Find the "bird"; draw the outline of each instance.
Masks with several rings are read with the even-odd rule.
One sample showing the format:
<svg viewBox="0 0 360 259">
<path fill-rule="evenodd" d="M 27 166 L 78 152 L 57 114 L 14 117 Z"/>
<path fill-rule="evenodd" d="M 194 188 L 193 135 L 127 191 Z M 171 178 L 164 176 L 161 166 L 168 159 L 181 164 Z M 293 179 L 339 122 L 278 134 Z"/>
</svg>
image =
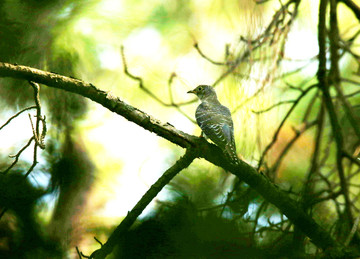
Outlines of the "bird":
<svg viewBox="0 0 360 259">
<path fill-rule="evenodd" d="M 196 95 L 200 99 L 201 103 L 197 108 L 195 114 L 196 120 L 203 133 L 222 150 L 224 154 L 228 159 L 230 163 L 237 165 L 240 161 L 236 153 L 236 148 L 234 136 L 234 128 L 230 110 L 225 106 L 220 103 L 218 99 L 214 88 L 208 85 L 199 85 L 194 89 L 188 92 Z"/>
</svg>

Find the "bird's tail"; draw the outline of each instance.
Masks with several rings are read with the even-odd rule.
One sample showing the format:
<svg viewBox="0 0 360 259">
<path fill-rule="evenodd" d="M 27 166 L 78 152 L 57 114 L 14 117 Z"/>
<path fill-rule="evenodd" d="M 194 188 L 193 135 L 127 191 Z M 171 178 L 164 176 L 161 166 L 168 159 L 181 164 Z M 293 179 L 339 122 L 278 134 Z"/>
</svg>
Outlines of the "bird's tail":
<svg viewBox="0 0 360 259">
<path fill-rule="evenodd" d="M 224 151 L 224 153 L 225 155 L 231 163 L 236 165 L 240 164 L 240 160 L 237 155 L 235 145 L 231 144 L 233 143 L 229 143 L 225 146 Z"/>
</svg>

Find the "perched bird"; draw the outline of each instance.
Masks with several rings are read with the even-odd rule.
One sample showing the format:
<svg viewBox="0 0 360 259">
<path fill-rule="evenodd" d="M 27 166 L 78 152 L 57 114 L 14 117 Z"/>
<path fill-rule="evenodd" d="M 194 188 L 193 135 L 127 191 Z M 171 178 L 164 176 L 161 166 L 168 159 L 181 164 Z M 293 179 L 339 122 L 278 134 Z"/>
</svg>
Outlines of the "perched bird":
<svg viewBox="0 0 360 259">
<path fill-rule="evenodd" d="M 198 124 L 202 130 L 203 133 L 218 146 L 221 148 L 226 156 L 232 164 L 239 164 L 239 158 L 237 157 L 235 144 L 234 135 L 233 123 L 230 111 L 227 107 L 224 106 L 218 101 L 216 93 L 213 87 L 206 85 L 199 85 L 193 90 L 187 92 L 192 93 L 196 95 L 201 100 L 201 104 L 197 107 L 195 115 Z"/>
</svg>

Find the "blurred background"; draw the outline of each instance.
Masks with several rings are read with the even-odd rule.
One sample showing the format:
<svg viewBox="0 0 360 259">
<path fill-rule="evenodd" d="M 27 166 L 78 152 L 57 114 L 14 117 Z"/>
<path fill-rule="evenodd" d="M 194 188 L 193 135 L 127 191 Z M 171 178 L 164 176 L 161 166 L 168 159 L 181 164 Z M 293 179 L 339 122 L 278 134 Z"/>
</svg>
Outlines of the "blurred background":
<svg viewBox="0 0 360 259">
<path fill-rule="evenodd" d="M 220 101 L 232 110 L 238 155 L 256 167 L 265 149 L 270 142 L 287 112 L 304 90 L 316 83 L 318 44 L 317 39 L 318 1 L 303 0 L 300 4 L 277 1 L 223 0 L 135 0 L 5 0 L 0 2 L 0 61 L 30 66 L 89 82 L 164 122 L 168 122 L 186 133 L 200 135 L 201 131 L 193 120 L 198 101 L 186 92 L 201 84 L 215 85 Z M 77 95 L 41 85 L 40 94 L 43 114 L 47 117 L 46 149 L 38 152 L 38 163 L 26 180 L 19 180 L 33 162 L 33 142 L 21 155 L 18 161 L 0 181 L 0 207 L 6 210 L 0 221 L 0 258 L 77 258 L 76 245 L 85 255 L 100 247 L 93 237 L 105 242 L 114 229 L 155 181 L 183 154 L 184 150 L 96 104 Z M 164 258 L 176 247 L 179 257 L 230 258 L 246 254 L 249 258 L 284 257 L 315 255 L 319 250 L 303 237 L 299 250 L 293 249 L 295 228 L 281 213 L 245 184 L 226 172 L 198 158 L 170 183 L 143 212 L 126 242 L 113 254 L 112 258 Z M 279 132 L 277 139 L 265 156 L 261 170 L 299 201 L 312 164 L 313 149 L 321 113 L 321 99 L 315 87 L 305 94 Z M 5 171 L 15 160 L 8 155 L 17 154 L 33 134 L 27 113 L 35 115 L 34 109 L 21 114 L 0 130 L 0 170 Z M 4 78 L 0 80 L 0 126 L 21 109 L 34 105 L 33 91 L 27 81 Z M 321 197 L 335 193 L 339 187 L 337 175 L 333 172 L 335 147 L 328 120 L 323 118 L 321 153 L 323 171 L 318 169 L 316 179 L 327 178 L 330 184 L 320 182 L 312 191 Z M 337 195 L 316 205 L 312 214 L 346 241 L 347 237 L 336 224 L 341 220 L 341 197 Z M 358 50 L 359 21 L 347 7 L 340 5 L 338 9 L 340 35 L 355 54 Z M 351 54 L 343 50 L 340 65 L 342 75 L 346 79 L 344 93 L 351 94 L 358 90 L 358 64 Z M 359 144 L 341 107 L 336 105 L 345 135 L 346 148 L 356 157 Z M 353 175 L 353 199 L 359 196 L 358 168 L 349 165 L 348 175 Z M 129 73 L 142 78 L 144 87 L 124 73 L 124 59 Z M 359 111 L 359 95 L 353 95 L 349 102 Z M 142 252 L 130 255 L 130 250 Z M 153 237 L 155 231 L 160 237 Z"/>
</svg>

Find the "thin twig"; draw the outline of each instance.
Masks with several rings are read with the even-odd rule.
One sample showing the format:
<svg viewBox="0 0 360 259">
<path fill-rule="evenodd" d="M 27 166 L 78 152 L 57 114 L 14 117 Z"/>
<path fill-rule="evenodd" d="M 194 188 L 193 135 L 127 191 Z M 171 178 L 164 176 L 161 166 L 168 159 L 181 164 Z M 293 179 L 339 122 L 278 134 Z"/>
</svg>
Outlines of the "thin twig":
<svg viewBox="0 0 360 259">
<path fill-rule="evenodd" d="M 99 239 L 98 239 L 94 236 L 95 241 L 97 241 L 100 245 L 102 248 L 103 244 Z"/>
<path fill-rule="evenodd" d="M 33 124 L 31 117 L 31 116 L 32 115 L 28 114 L 31 126 L 33 133 L 34 138 L 36 143 L 40 148 L 45 149 L 45 145 L 44 144 L 41 140 L 42 140 L 41 136 L 38 136 L 34 127 Z"/>
<path fill-rule="evenodd" d="M 351 0 L 339 0 L 342 2 L 350 8 L 353 12 L 359 21 L 360 21 L 360 10 L 359 6 L 358 6 Z"/>
<path fill-rule="evenodd" d="M 129 70 L 127 64 L 126 58 L 125 57 L 124 46 L 121 46 L 121 55 L 124 68 L 124 73 L 129 77 L 134 80 L 138 82 L 139 88 L 145 92 L 152 98 L 158 102 L 162 105 L 167 107 L 172 106 L 171 104 L 167 103 L 165 103 L 162 99 L 158 97 L 146 87 L 145 86 L 141 77 L 133 75 Z"/>
<path fill-rule="evenodd" d="M 341 78 L 339 79 L 343 82 L 345 82 L 358 86 L 360 86 L 360 82 L 346 78 Z"/>
<path fill-rule="evenodd" d="M 330 200 L 334 200 L 342 194 L 342 192 L 341 190 L 336 192 L 331 192 L 328 196 L 316 198 L 311 199 L 313 200 L 308 201 L 306 205 L 307 207 L 311 207 L 319 203 Z"/>
<path fill-rule="evenodd" d="M 357 231 L 360 220 L 360 214 L 355 220 L 355 221 L 347 238 L 344 244 L 346 245 L 344 246 L 348 246 L 350 243 L 356 232 Z"/>
<path fill-rule="evenodd" d="M 295 134 L 293 138 L 289 141 L 283 150 L 278 157 L 277 161 L 274 164 L 270 170 L 274 175 L 275 177 L 276 172 L 280 166 L 282 161 L 286 155 L 289 151 L 292 146 L 296 141 L 296 140 L 300 138 L 301 135 L 309 129 L 316 125 L 317 125 L 317 120 L 315 120 L 309 123 L 305 123 L 301 129 L 299 130 L 294 129 Z"/>
<path fill-rule="evenodd" d="M 355 96 L 359 94 L 360 94 L 360 90 L 356 91 L 352 93 L 345 95 L 345 98 L 350 98 Z"/>
<path fill-rule="evenodd" d="M 317 99 L 319 95 L 319 90 L 317 90 L 317 91 L 314 95 L 310 100 L 304 113 L 304 116 L 302 121 L 305 123 L 307 122 L 309 117 L 312 113 L 312 110 Z"/>
<path fill-rule="evenodd" d="M 8 173 L 11 168 L 17 163 L 21 154 L 26 148 L 30 146 L 31 143 L 34 139 L 34 137 L 31 137 L 25 146 L 19 150 L 17 154 L 13 155 L 9 155 L 9 157 L 14 158 L 16 159 L 13 162 L 5 171 L 4 171 L 0 173 L 4 174 Z"/>
<path fill-rule="evenodd" d="M 285 101 L 281 101 L 271 106 L 270 107 L 263 110 L 256 111 L 252 110 L 253 113 L 258 114 L 264 113 L 269 111 L 274 108 L 281 105 L 286 104 L 294 103 L 297 100 L 289 100 Z"/>
<path fill-rule="evenodd" d="M 172 84 L 175 77 L 177 77 L 176 73 L 173 72 L 173 74 L 172 72 L 168 80 L 168 88 L 170 103 L 173 105 L 177 105 L 174 102 L 172 91 Z"/>
<path fill-rule="evenodd" d="M 139 88 L 149 95 L 149 96 L 162 105 L 166 107 L 173 107 L 175 108 L 183 115 L 188 119 L 194 123 L 196 123 L 193 119 L 180 109 L 180 106 L 188 104 L 193 103 L 197 100 L 195 98 L 193 101 L 180 103 L 172 103 L 174 102 L 168 103 L 164 102 L 162 99 L 157 96 L 145 86 L 145 85 L 142 78 L 138 76 L 131 74 L 128 68 L 126 59 L 125 57 L 124 46 L 121 46 L 121 55 L 123 63 L 124 69 L 124 73 L 129 77 L 138 82 Z M 175 73 L 174 76 L 171 76 L 168 83 L 171 85 L 172 81 L 175 76 Z"/>
<path fill-rule="evenodd" d="M 305 90 L 299 96 L 294 102 L 292 106 L 288 111 L 286 115 L 285 115 L 278 128 L 275 132 L 273 136 L 272 140 L 266 147 L 262 154 L 258 165 L 258 169 L 260 168 L 264 160 L 265 156 L 277 140 L 279 134 L 282 127 L 297 105 L 304 96 L 311 90 L 317 86 L 317 84 L 315 84 L 309 87 Z"/>
<path fill-rule="evenodd" d="M 318 112 L 317 123 L 317 130 L 315 139 L 314 148 L 312 155 L 311 162 L 311 166 L 307 175 L 307 176 L 306 180 L 302 189 L 301 202 L 302 206 L 306 211 L 308 207 L 309 207 L 308 202 L 310 196 L 313 191 L 313 181 L 314 175 L 318 172 L 320 165 L 319 167 L 319 162 L 320 150 L 323 132 L 324 126 L 324 119 L 325 107 L 323 102 L 322 102 L 319 113 Z"/>
<path fill-rule="evenodd" d="M 76 245 L 76 250 L 79 257 L 79 259 L 82 259 L 82 257 L 81 253 Z"/>
<path fill-rule="evenodd" d="M 30 115 L 29 116 L 31 123 L 36 144 L 38 146 L 42 149 L 45 149 L 44 139 L 45 137 L 47 128 L 46 127 L 46 117 L 43 118 L 41 114 L 41 106 L 39 92 L 40 92 L 40 88 L 39 84 L 35 83 L 36 82 L 29 81 L 30 85 L 33 87 L 34 91 L 34 99 L 36 106 L 36 127 L 34 131 L 34 129 Z M 42 124 L 42 131 L 40 134 L 40 121 Z"/>
<path fill-rule="evenodd" d="M 335 109 L 334 108 L 329 91 L 329 80 L 323 84 L 319 84 L 323 92 L 323 95 L 330 119 L 331 124 L 336 145 L 336 162 L 338 170 L 338 173 L 342 190 L 345 201 L 345 212 L 347 216 L 349 222 L 348 223 L 352 225 L 353 223 L 353 218 L 351 210 L 351 203 L 349 197 L 348 188 L 342 163 L 343 139 L 341 128 L 339 124 Z M 338 61 L 339 63 L 338 48 L 339 34 L 337 18 L 337 4 L 336 0 L 330 0 L 330 30 L 329 34 L 330 44 L 330 50 L 331 72 L 329 75 L 334 83 L 336 89 L 339 90 L 337 86 L 340 80 L 340 75 Z M 319 30 L 324 30 L 325 27 L 321 28 L 319 24 Z M 323 48 L 325 46 L 320 46 L 319 42 L 319 48 Z M 358 134 L 360 138 L 360 128 Z M 320 54 L 319 56 L 319 64 L 320 62 Z M 326 64 L 324 64 L 325 68 L 326 70 Z M 338 96 L 340 93 L 338 90 Z M 343 106 L 346 108 L 346 105 Z"/>
<path fill-rule="evenodd" d="M 347 152 L 343 151 L 342 155 L 348 159 L 350 160 L 350 162 L 354 163 L 358 166 L 360 167 L 360 158 L 355 158 L 352 156 Z"/>
<path fill-rule="evenodd" d="M 211 63 L 215 65 L 223 66 L 229 64 L 226 62 L 218 62 L 213 60 L 204 54 L 200 48 L 197 42 L 194 43 L 194 48 L 197 50 L 201 57 L 202 57 Z"/>
<path fill-rule="evenodd" d="M 25 108 L 9 118 L 0 128 L 1 131 L 6 125 L 8 125 L 11 121 L 12 120 L 18 116 L 22 113 L 26 111 L 31 109 L 35 109 L 37 107 L 35 106 L 31 106 L 26 108 Z"/>
</svg>

